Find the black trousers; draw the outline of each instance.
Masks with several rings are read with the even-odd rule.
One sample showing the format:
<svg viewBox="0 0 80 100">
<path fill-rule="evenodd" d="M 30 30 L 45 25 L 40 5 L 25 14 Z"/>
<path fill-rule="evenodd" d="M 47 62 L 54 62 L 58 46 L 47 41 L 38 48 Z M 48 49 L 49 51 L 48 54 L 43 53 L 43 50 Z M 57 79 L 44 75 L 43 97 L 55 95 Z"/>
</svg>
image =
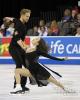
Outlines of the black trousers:
<svg viewBox="0 0 80 100">
<path fill-rule="evenodd" d="M 27 77 L 22 76 L 21 79 L 21 87 L 24 88 L 25 86 L 27 81 Z M 14 81 L 14 89 L 16 86 L 16 81 Z M 15 80 L 15 77 L 14 78 Z"/>
<path fill-rule="evenodd" d="M 16 47 L 12 45 L 10 45 L 9 48 L 9 52 L 13 59 L 16 65 L 16 68 L 22 68 L 22 66 L 26 67 L 27 69 L 28 65 L 28 61 L 25 61 L 25 54 L 24 50 L 23 50 L 20 48 Z M 22 75 L 21 80 L 21 84 L 22 88 L 24 88 L 26 84 L 27 80 L 27 77 L 23 77 Z M 16 85 L 16 81 L 14 81 L 14 88 Z"/>
</svg>

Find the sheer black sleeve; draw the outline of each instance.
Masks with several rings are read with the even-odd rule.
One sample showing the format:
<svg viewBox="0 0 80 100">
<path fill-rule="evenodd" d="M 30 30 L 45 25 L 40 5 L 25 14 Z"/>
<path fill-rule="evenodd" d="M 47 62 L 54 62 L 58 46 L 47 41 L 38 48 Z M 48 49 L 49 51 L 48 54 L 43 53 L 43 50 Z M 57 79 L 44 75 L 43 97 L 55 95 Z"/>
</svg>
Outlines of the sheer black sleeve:
<svg viewBox="0 0 80 100">
<path fill-rule="evenodd" d="M 46 53 L 39 51 L 37 51 L 38 55 L 40 55 L 50 59 L 55 60 L 64 61 L 66 59 L 62 58 L 63 59 L 55 57 L 54 57 Z"/>
</svg>

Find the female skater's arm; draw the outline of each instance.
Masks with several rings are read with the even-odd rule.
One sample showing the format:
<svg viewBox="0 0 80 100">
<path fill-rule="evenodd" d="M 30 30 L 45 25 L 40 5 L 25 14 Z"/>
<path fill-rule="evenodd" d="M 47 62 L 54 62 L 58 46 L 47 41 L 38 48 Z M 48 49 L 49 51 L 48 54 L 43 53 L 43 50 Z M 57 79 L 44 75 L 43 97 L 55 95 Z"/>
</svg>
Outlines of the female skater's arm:
<svg viewBox="0 0 80 100">
<path fill-rule="evenodd" d="M 46 53 L 39 51 L 37 51 L 38 54 L 42 56 L 46 57 L 53 60 L 57 60 L 62 61 L 67 59 L 65 58 L 60 58 L 54 57 Z"/>
</svg>

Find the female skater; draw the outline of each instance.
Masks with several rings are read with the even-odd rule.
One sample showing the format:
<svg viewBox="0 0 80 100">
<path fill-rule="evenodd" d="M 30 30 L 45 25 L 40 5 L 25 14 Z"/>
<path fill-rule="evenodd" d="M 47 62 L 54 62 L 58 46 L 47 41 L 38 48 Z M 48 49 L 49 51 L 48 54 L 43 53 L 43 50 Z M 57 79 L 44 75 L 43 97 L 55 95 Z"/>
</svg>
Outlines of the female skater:
<svg viewBox="0 0 80 100">
<path fill-rule="evenodd" d="M 41 56 L 43 56 L 49 58 L 53 60 L 57 60 L 61 61 L 66 60 L 64 58 L 62 59 L 54 57 L 51 56 L 47 54 L 48 50 L 48 48 L 46 44 L 43 39 L 37 38 L 33 40 L 32 43 L 33 46 L 28 48 L 27 47 L 26 54 L 26 59 L 28 60 L 29 64 L 29 68 L 28 69 L 26 68 L 17 68 L 15 71 L 15 75 L 16 83 L 17 83 L 16 87 L 13 92 L 17 93 L 18 91 L 22 90 L 20 83 L 20 78 L 21 80 L 20 76 L 30 77 L 34 77 L 37 83 L 41 82 L 39 81 L 42 80 L 48 80 L 46 81 L 51 82 L 58 86 L 64 90 L 65 90 L 63 85 L 52 76 L 49 72 L 50 68 L 49 70 L 46 66 L 42 65 L 38 62 L 38 58 Z M 60 77 L 62 76 L 56 72 L 52 71 L 53 73 Z"/>
</svg>

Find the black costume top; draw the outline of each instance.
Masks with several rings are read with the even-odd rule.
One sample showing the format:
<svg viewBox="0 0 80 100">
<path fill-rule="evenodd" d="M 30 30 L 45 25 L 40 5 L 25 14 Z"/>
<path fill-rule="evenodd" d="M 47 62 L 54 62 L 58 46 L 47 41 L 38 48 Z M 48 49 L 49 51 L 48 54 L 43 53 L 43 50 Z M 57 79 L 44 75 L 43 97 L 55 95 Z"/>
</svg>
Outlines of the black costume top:
<svg viewBox="0 0 80 100">
<path fill-rule="evenodd" d="M 19 47 L 19 44 L 18 46 L 17 41 L 21 39 L 22 40 L 24 41 L 25 37 L 27 30 L 26 32 L 26 28 L 25 24 L 23 24 L 19 19 L 15 19 L 13 20 L 14 24 L 15 31 L 12 38 L 11 45 Z"/>
<path fill-rule="evenodd" d="M 9 48 L 9 53 L 10 53 L 12 57 L 15 62 L 17 68 L 22 68 L 22 65 L 24 65 L 24 67 L 28 67 L 27 66 L 25 63 L 25 51 L 21 48 L 17 42 L 17 41 L 21 39 L 23 41 L 24 41 L 26 33 L 26 29 L 25 24 L 24 24 L 18 19 L 14 19 L 13 22 L 14 22 L 14 26 L 15 30 L 12 38 L 11 41 Z"/>
</svg>

